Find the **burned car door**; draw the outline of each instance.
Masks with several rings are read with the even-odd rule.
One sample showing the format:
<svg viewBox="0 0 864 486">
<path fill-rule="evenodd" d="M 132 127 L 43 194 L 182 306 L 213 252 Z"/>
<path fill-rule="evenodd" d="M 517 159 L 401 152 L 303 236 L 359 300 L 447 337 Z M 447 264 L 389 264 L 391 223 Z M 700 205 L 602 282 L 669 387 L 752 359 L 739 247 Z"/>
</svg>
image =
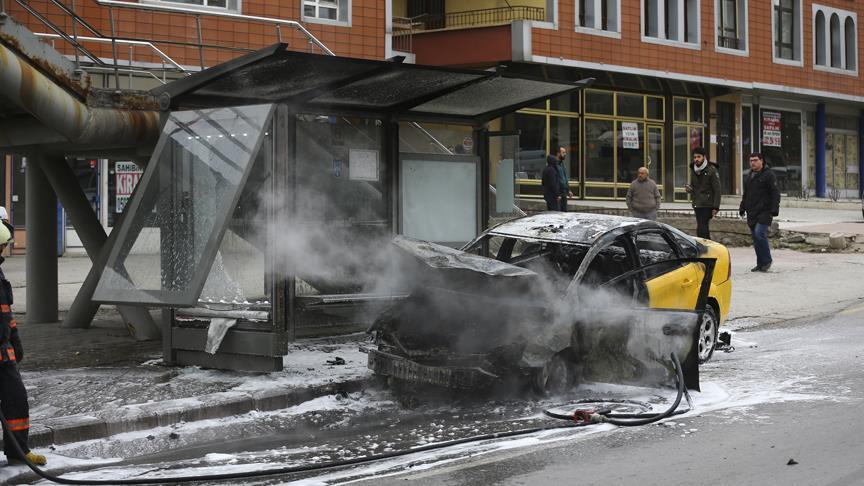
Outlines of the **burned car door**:
<svg viewBox="0 0 864 486">
<path fill-rule="evenodd" d="M 680 261 L 677 250 L 661 230 L 644 230 L 634 233 L 634 241 L 639 254 L 640 265 L 647 266 L 643 274 L 647 290 L 650 308 L 678 309 L 694 309 L 698 295 L 700 275 L 697 275 L 696 264 Z"/>
<path fill-rule="evenodd" d="M 600 238 L 587 255 L 568 290 L 567 300 L 572 303 L 574 324 L 571 345 L 573 361 L 579 363 L 582 380 L 646 385 L 669 384 L 674 380 L 674 370 L 671 364 L 670 353 L 676 353 L 683 364 L 686 384 L 689 388 L 698 389 L 698 333 L 701 314 L 696 309 L 704 308 L 715 263 L 714 259 L 684 258 L 660 259 L 650 262 L 634 262 L 629 270 L 622 271 L 599 283 L 591 276 L 592 268 L 603 268 L 594 262 L 599 257 L 614 255 L 616 245 L 627 251 L 637 254 L 636 244 L 627 230 L 615 230 Z M 697 262 L 706 269 L 697 283 L 698 295 L 696 306 L 686 309 L 666 309 L 652 308 L 646 284 L 650 276 L 661 274 L 664 268 L 681 267 Z"/>
</svg>

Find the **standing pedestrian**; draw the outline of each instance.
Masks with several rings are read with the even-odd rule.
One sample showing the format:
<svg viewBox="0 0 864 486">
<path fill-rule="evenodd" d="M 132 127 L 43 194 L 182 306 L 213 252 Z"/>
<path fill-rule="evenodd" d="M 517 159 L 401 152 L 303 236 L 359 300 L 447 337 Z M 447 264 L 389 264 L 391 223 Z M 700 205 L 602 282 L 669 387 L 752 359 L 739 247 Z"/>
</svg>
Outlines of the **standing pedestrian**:
<svg viewBox="0 0 864 486">
<path fill-rule="evenodd" d="M 685 188 L 687 192 L 691 194 L 691 202 L 697 221 L 697 236 L 701 238 L 710 239 L 710 220 L 719 212 L 721 196 L 719 172 L 716 165 L 708 160 L 704 148 L 698 147 L 693 150 L 693 156 L 691 180 L 692 184 L 687 184 Z"/>
<path fill-rule="evenodd" d="M 24 462 L 12 444 L 14 436 L 29 461 L 38 465 L 46 465 L 46 456 L 32 453 L 28 447 L 29 423 L 29 408 L 26 390 L 18 370 L 18 364 L 22 361 L 24 354 L 16 323 L 11 310 L 13 299 L 11 285 L 0 268 L 0 409 L 8 424 L 8 429 L 4 427 L 3 433 L 4 451 L 9 464 Z M 7 223 L 0 223 L 0 250 L 1 252 L 12 239 L 11 230 Z M 0 265 L 5 260 L 0 256 Z"/>
<path fill-rule="evenodd" d="M 550 154 L 547 158 L 547 166 L 543 169 L 541 182 L 543 189 L 544 199 L 547 205 L 547 210 L 554 211 L 559 211 L 561 206 L 561 200 L 558 167 L 558 159 Z"/>
<path fill-rule="evenodd" d="M 751 231 L 757 262 L 750 272 L 767 272 L 773 263 L 768 238 L 768 231 L 774 217 L 779 216 L 780 193 L 777 183 L 775 174 L 765 162 L 762 153 L 752 153 L 749 157 L 750 173 L 744 181 L 744 191 L 738 214 L 742 217 L 746 214 L 747 222 Z"/>
<path fill-rule="evenodd" d="M 556 156 L 558 161 L 558 171 L 560 187 L 560 211 L 567 211 L 567 199 L 573 197 L 572 193 L 569 189 L 569 181 L 566 169 L 565 161 L 567 155 L 567 151 L 565 147 L 559 146 Z"/>
<path fill-rule="evenodd" d="M 657 212 L 660 207 L 661 201 L 661 197 L 656 182 L 649 178 L 649 170 L 645 167 L 640 167 L 637 172 L 637 179 L 631 182 L 631 184 L 626 195 L 626 204 L 633 217 L 654 220 L 657 218 Z"/>
</svg>

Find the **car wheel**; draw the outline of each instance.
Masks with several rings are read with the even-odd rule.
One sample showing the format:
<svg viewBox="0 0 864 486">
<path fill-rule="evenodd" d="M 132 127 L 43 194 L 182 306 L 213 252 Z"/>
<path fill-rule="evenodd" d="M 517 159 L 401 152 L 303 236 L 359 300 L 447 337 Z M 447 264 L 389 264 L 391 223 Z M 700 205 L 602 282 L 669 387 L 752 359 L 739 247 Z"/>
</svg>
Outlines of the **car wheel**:
<svg viewBox="0 0 864 486">
<path fill-rule="evenodd" d="M 539 370 L 535 376 L 533 387 L 538 393 L 546 395 L 561 395 L 571 390 L 575 381 L 572 369 L 571 364 L 564 354 L 560 353 L 551 358 L 541 370 Z"/>
<path fill-rule="evenodd" d="M 707 305 L 702 317 L 700 328 L 698 351 L 698 359 L 700 364 L 708 362 L 712 357 L 717 341 L 718 336 L 719 320 L 716 312 L 713 306 Z"/>
</svg>

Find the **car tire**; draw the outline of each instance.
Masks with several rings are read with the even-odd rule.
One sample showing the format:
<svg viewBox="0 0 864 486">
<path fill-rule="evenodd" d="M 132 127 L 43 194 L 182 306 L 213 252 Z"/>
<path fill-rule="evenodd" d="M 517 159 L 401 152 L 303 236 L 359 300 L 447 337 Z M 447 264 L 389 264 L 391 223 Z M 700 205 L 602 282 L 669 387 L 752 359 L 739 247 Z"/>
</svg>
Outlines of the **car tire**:
<svg viewBox="0 0 864 486">
<path fill-rule="evenodd" d="M 561 395 L 568 392 L 572 389 L 575 382 L 575 377 L 573 372 L 572 365 L 564 353 L 559 353 L 554 356 L 546 363 L 544 367 L 535 374 L 533 386 L 536 392 L 542 395 L 548 395 L 552 396 Z"/>
<path fill-rule="evenodd" d="M 716 311 L 711 304 L 707 305 L 702 317 L 700 324 L 698 350 L 698 358 L 699 364 L 707 363 L 711 358 L 717 343 L 719 330 L 719 319 Z"/>
</svg>

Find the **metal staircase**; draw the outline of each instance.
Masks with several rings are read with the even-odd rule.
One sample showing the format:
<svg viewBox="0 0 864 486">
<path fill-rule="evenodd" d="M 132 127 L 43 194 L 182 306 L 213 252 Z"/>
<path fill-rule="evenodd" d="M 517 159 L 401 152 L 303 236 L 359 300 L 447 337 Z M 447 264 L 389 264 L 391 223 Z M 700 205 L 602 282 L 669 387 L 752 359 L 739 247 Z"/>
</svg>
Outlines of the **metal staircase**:
<svg viewBox="0 0 864 486">
<path fill-rule="evenodd" d="M 133 89 L 133 77 L 151 78 L 162 84 L 205 68 L 205 51 L 220 51 L 241 54 L 253 51 L 262 46 L 238 46 L 221 43 L 204 42 L 202 17 L 228 18 L 233 21 L 272 26 L 272 42 L 283 42 L 283 27 L 297 30 L 306 41 L 308 50 L 333 55 L 331 51 L 301 24 L 297 21 L 219 12 L 191 11 L 180 7 L 111 0 L 85 0 L 107 10 L 110 32 L 102 32 L 81 15 L 81 0 L 47 0 L 37 5 L 26 0 L 0 0 L 0 16 L 14 15 L 21 21 L 33 19 L 28 25 L 42 25 L 46 31 L 32 33 L 19 22 L 13 32 L 4 32 L 3 40 L 13 44 L 20 41 L 19 36 L 28 37 L 35 36 L 66 55 L 73 68 L 69 70 L 69 63 L 58 60 L 52 55 L 48 61 L 51 65 L 64 65 L 61 71 L 72 79 L 84 82 L 83 73 L 112 78 L 104 84 L 115 89 Z M 130 38 L 117 35 L 117 10 L 151 11 L 187 16 L 195 21 L 195 41 L 173 39 L 165 32 L 155 32 L 151 38 Z M 184 65 L 169 56 L 166 52 L 170 47 L 192 49 L 198 52 L 198 65 Z M 96 46 L 110 44 L 111 57 L 99 57 Z M 25 43 L 32 44 L 28 38 Z"/>
</svg>

